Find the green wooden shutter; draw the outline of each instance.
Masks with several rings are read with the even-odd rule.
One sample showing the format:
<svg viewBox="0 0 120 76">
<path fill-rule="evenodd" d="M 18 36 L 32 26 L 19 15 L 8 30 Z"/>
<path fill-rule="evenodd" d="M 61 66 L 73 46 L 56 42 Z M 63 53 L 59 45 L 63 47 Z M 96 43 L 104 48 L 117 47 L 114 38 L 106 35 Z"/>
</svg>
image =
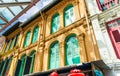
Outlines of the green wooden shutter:
<svg viewBox="0 0 120 76">
<path fill-rule="evenodd" d="M 19 76 L 21 65 L 22 61 L 20 60 L 18 60 L 18 61 L 15 72 L 14 76 Z"/>
<path fill-rule="evenodd" d="M 8 72 L 9 71 L 12 60 L 12 56 L 9 60 L 9 62 L 5 72 L 4 76 L 7 76 Z"/>
<path fill-rule="evenodd" d="M 32 59 L 30 69 L 30 73 L 33 73 L 34 66 L 35 56 L 35 52 L 37 51 L 33 51 L 30 55 L 30 56 Z"/>
<path fill-rule="evenodd" d="M 1 73 L 1 72 L 5 63 L 5 61 L 2 61 L 0 68 L 0 75 Z"/>
<path fill-rule="evenodd" d="M 51 69 L 56 68 L 58 68 L 60 64 L 60 55 L 59 51 L 60 53 L 60 48 L 58 42 L 54 43 L 53 43 L 50 48 L 50 64 L 49 68 Z"/>
<path fill-rule="evenodd" d="M 14 47 L 17 45 L 19 37 L 20 34 L 19 33 L 16 37 L 14 44 Z"/>
<path fill-rule="evenodd" d="M 25 67 L 24 71 L 24 75 L 27 74 L 29 74 L 31 64 L 32 58 L 31 57 L 27 57 Z"/>
<path fill-rule="evenodd" d="M 33 73 L 34 66 L 35 56 L 34 54 L 32 57 L 32 59 L 30 71 L 30 73 Z"/>
<path fill-rule="evenodd" d="M 1 72 L 0 76 L 2 76 L 4 72 L 7 62 L 8 64 L 8 59 L 6 59 L 2 69 Z"/>
<path fill-rule="evenodd" d="M 76 64 L 80 63 L 80 52 L 78 44 L 78 41 L 75 35 L 73 35 L 69 37 L 66 39 L 66 48 L 65 46 L 66 54 L 66 65 Z M 74 52 L 74 53 L 73 54 L 73 52 Z"/>
<path fill-rule="evenodd" d="M 2 74 L 1 72 L 2 76 L 5 76 L 5 73 L 8 66 L 8 64 L 10 60 L 8 59 L 4 68 L 3 72 Z"/>
<path fill-rule="evenodd" d="M 10 45 L 10 41 L 8 41 L 5 51 L 5 52 L 9 50 Z"/>
<path fill-rule="evenodd" d="M 12 38 L 10 46 L 10 51 L 12 48 L 12 46 L 13 40 Z"/>
<path fill-rule="evenodd" d="M 73 5 L 70 5 L 66 7 L 64 11 L 64 25 L 67 26 L 74 22 L 75 20 L 74 9 Z"/>
<path fill-rule="evenodd" d="M 21 59 L 22 62 L 20 68 L 19 76 L 22 76 L 24 71 L 26 60 L 26 55 L 23 55 L 23 57 Z"/>
<path fill-rule="evenodd" d="M 38 39 L 39 27 L 37 27 L 39 26 L 35 27 L 33 34 L 32 43 L 35 43 L 37 40 Z"/>
<path fill-rule="evenodd" d="M 51 32 L 52 34 L 59 30 L 60 26 L 60 18 L 59 14 L 55 14 L 52 19 L 52 23 L 51 26 L 52 24 L 51 28 Z"/>
<path fill-rule="evenodd" d="M 30 43 L 30 35 L 31 33 L 32 32 L 28 31 L 25 38 L 24 43 L 24 47 L 28 46 Z"/>
<path fill-rule="evenodd" d="M 15 38 L 13 38 L 11 42 L 10 49 L 11 50 L 13 48 L 15 40 Z"/>
</svg>

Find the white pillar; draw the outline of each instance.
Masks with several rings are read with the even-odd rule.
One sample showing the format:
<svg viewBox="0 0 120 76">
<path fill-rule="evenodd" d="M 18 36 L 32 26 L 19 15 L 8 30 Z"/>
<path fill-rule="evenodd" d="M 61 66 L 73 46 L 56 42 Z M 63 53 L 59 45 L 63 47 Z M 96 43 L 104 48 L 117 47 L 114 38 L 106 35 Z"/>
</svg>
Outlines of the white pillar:
<svg viewBox="0 0 120 76">
<path fill-rule="evenodd" d="M 115 53 L 113 52 L 111 56 L 110 52 L 115 50 L 112 49 L 114 48 L 111 46 L 111 41 L 109 41 L 109 38 L 107 34 L 104 36 L 105 33 L 103 34 L 100 27 L 98 19 L 98 16 L 96 15 L 91 18 L 93 28 L 97 42 L 99 50 L 101 57 L 105 62 L 105 63 L 109 63 L 112 62 L 112 57 L 113 59 L 115 57 Z M 109 46 L 109 47 L 108 48 L 108 46 Z"/>
</svg>

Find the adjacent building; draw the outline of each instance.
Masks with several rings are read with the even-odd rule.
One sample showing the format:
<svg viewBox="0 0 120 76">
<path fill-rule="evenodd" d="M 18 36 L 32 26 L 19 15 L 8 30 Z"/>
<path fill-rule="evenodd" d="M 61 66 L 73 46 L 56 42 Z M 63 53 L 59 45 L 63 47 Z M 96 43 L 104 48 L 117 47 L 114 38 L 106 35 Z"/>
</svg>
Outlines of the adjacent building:
<svg viewBox="0 0 120 76">
<path fill-rule="evenodd" d="M 120 49 L 119 40 L 120 38 L 119 37 L 120 35 L 119 30 L 120 32 L 119 28 L 120 14 L 119 9 L 120 11 L 120 4 L 119 0 L 87 0 L 86 3 L 87 3 L 90 14 L 89 18 L 90 18 L 92 23 L 96 38 L 100 53 L 101 57 L 108 66 L 111 67 L 112 70 L 109 72 L 110 73 L 105 75 L 110 76 L 119 76 L 120 74 L 120 59 L 119 61 L 120 57 Z"/>
</svg>

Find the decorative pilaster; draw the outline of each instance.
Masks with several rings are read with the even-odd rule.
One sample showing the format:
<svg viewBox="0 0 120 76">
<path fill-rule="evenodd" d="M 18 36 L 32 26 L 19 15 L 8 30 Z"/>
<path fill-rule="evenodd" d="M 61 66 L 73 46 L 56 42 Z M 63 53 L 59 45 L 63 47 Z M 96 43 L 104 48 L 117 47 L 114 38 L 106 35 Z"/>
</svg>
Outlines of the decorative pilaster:
<svg viewBox="0 0 120 76">
<path fill-rule="evenodd" d="M 49 59 L 48 55 L 49 57 L 48 53 L 49 49 L 47 48 L 46 47 L 44 51 L 43 62 L 43 71 L 47 71 L 49 66 L 48 67 L 49 63 L 49 61 L 48 63 Z"/>
<path fill-rule="evenodd" d="M 23 32 L 21 32 L 20 42 L 21 44 L 20 49 L 22 49 L 24 45 L 25 35 L 27 35 Z"/>
<path fill-rule="evenodd" d="M 88 61 L 95 61 L 96 60 L 95 47 L 94 42 L 95 42 L 92 36 L 92 33 L 89 31 L 92 29 L 87 30 L 87 32 L 85 34 L 85 44 L 87 53 L 87 57 Z M 96 51 L 97 51 L 97 50 L 96 49 Z"/>
<path fill-rule="evenodd" d="M 79 0 L 79 5 L 78 6 L 80 10 L 79 9 L 80 15 L 81 18 L 85 16 L 85 12 L 86 8 L 84 8 L 84 4 L 85 6 L 84 1 L 85 0 Z"/>
<path fill-rule="evenodd" d="M 60 12 L 60 29 L 64 28 L 64 10 L 60 10 L 59 14 Z"/>
<path fill-rule="evenodd" d="M 29 45 L 32 43 L 33 31 L 34 30 L 29 31 L 31 32 L 30 39 Z"/>
<path fill-rule="evenodd" d="M 65 45 L 64 47 L 64 42 L 62 42 L 64 41 L 60 42 L 60 67 L 66 66 L 65 65 L 65 53 L 64 49 Z"/>
<path fill-rule="evenodd" d="M 21 48 L 22 47 L 21 43 L 22 44 L 24 33 L 23 34 L 23 30 L 20 26 L 20 31 L 21 31 L 18 38 L 18 47 Z M 16 41 L 16 36 L 15 39 Z"/>
<path fill-rule="evenodd" d="M 38 72 L 42 71 L 42 66 L 43 60 L 42 62 L 43 56 L 43 52 L 41 48 L 40 48 L 36 51 L 35 58 L 34 71 L 34 72 Z"/>
<path fill-rule="evenodd" d="M 87 55 L 84 42 L 85 42 L 84 38 L 84 34 L 83 33 L 77 36 L 78 40 L 78 43 L 80 47 L 79 46 L 80 52 L 81 63 L 82 62 L 87 62 Z"/>
<path fill-rule="evenodd" d="M 49 16 L 46 21 L 44 19 L 43 22 L 43 30 L 45 34 L 46 32 L 46 36 L 49 36 L 51 31 L 51 18 Z M 46 26 L 45 24 L 46 22 Z M 44 22 L 45 22 L 45 23 L 44 24 Z"/>
<path fill-rule="evenodd" d="M 75 21 L 76 21 L 80 19 L 80 12 L 79 5 L 79 1 L 77 0 L 74 2 L 74 6 L 75 16 Z"/>
<path fill-rule="evenodd" d="M 17 57 L 13 57 L 10 67 L 10 68 L 8 72 L 8 76 L 14 76 L 15 70 L 16 70 L 17 62 L 18 61 Z"/>
<path fill-rule="evenodd" d="M 43 25 L 39 22 L 38 24 L 39 28 L 38 36 L 38 40 L 36 41 L 40 42 L 41 37 L 43 29 L 44 28 L 40 25 Z"/>
</svg>

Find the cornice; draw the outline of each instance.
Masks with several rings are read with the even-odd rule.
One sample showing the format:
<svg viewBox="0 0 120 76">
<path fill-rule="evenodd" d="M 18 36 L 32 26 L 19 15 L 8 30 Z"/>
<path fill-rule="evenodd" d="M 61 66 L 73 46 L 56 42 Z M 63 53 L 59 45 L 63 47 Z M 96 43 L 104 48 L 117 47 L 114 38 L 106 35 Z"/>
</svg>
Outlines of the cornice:
<svg viewBox="0 0 120 76">
<path fill-rule="evenodd" d="M 105 20 L 113 17 L 117 16 L 118 12 L 120 12 L 120 4 L 118 5 L 113 7 L 105 11 L 103 11 L 103 12 L 99 14 L 99 19 L 101 19 L 105 18 Z"/>
</svg>

